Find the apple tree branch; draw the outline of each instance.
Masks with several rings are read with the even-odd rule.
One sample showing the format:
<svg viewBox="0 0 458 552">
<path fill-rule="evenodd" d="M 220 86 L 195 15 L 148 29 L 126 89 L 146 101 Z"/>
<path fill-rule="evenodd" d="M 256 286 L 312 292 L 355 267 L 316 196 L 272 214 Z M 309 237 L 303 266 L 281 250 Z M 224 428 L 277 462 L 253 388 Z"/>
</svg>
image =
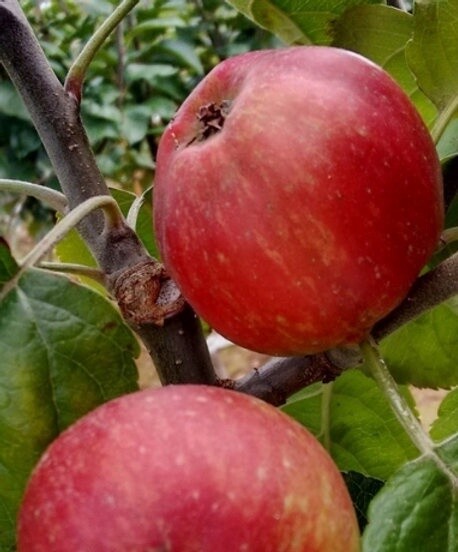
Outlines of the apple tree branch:
<svg viewBox="0 0 458 552">
<path fill-rule="evenodd" d="M 212 383 L 216 380 L 199 321 L 189 310 L 180 308 L 183 302 L 177 301 L 178 292 L 170 293 L 171 283 L 155 259 L 151 258 L 135 233 L 124 220 L 113 224 L 98 209 L 82 221 L 78 228 L 92 252 L 105 276 L 107 288 L 124 307 L 127 321 L 140 336 L 153 357 L 162 382 L 176 381 L 176 366 L 182 366 L 181 380 L 193 382 Z M 51 68 L 17 0 L 0 0 L 0 60 L 23 100 L 47 152 L 71 209 L 93 196 L 109 195 L 109 191 L 97 165 L 80 118 L 79 103 L 75 95 L 66 91 Z M 176 301 L 168 305 L 163 303 L 168 296 Z M 178 314 L 170 321 L 169 316 L 176 308 Z M 134 312 L 140 306 L 149 312 Z M 142 298 L 142 292 L 154 293 Z M 135 267 L 140 267 L 141 279 Z M 116 293 L 122 293 L 121 302 Z M 190 348 L 189 342 L 197 344 Z M 166 286 L 166 293 L 161 292 Z"/>
</svg>

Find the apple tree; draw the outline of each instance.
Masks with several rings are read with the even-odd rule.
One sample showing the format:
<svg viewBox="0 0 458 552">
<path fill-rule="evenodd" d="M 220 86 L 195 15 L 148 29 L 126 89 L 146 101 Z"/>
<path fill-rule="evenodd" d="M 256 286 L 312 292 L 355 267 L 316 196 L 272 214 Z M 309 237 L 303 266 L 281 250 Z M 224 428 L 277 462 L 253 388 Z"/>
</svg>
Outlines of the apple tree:
<svg viewBox="0 0 458 552">
<path fill-rule="evenodd" d="M 268 509 L 270 492 L 288 495 L 294 483 L 282 486 L 286 462 L 270 466 L 275 477 L 255 491 L 249 476 L 257 470 L 248 444 L 254 432 L 249 423 L 240 422 L 241 438 L 229 431 L 227 405 L 253 395 L 256 404 L 282 409 L 278 428 L 295 419 L 320 442 L 345 480 L 357 515 L 363 552 L 394 551 L 454 552 L 458 550 L 458 201 L 457 197 L 458 113 L 458 1 L 423 0 L 415 3 L 355 0 L 250 2 L 235 0 L 223 5 L 213 1 L 89 2 L 87 13 L 71 2 L 38 3 L 23 10 L 16 0 L 0 1 L 0 118 L 1 122 L 0 190 L 5 197 L 30 197 L 41 210 L 29 212 L 33 221 L 47 213 L 47 231 L 23 253 L 9 237 L 0 237 L 0 550 L 16 550 L 16 521 L 30 475 L 42 456 L 89 416 L 137 395 L 139 343 L 147 351 L 165 389 L 205 389 L 193 414 L 199 420 L 187 429 L 188 398 L 181 391 L 158 394 L 154 419 L 137 403 L 129 415 L 146 423 L 138 437 L 170 435 L 164 443 L 192 456 L 197 446 L 213 467 L 239 456 L 246 497 L 240 502 Z M 206 342 L 210 324 L 239 344 L 270 354 L 264 365 L 234 380 L 219 376 Z M 275 203 L 264 183 L 273 178 L 281 190 L 301 181 L 302 173 L 309 175 L 317 191 L 307 195 L 308 211 L 297 200 Z M 429 428 L 421 424 L 412 388 L 444 390 L 437 417 Z M 317 212 L 325 210 L 329 174 L 346 182 L 347 202 L 317 223 Z M 340 514 L 317 500 L 313 534 L 331 532 Z M 288 244 L 266 240 L 273 221 L 294 221 L 297 227 L 288 226 L 293 250 L 282 270 Z M 309 74 L 295 60 L 289 80 L 282 74 L 288 45 L 297 45 L 313 63 Z M 326 66 L 325 51 L 334 59 L 309 111 L 300 103 Z M 295 535 L 283 535 L 283 550 L 315 550 L 296 526 Z M 219 75 L 234 72 L 235 91 L 210 82 L 213 67 L 226 58 Z M 267 57 L 274 58 L 248 79 L 233 69 Z M 246 110 L 237 120 L 234 99 L 247 82 L 259 84 L 244 95 Z M 156 486 L 171 489 L 181 468 L 178 459 Z M 64 462 L 70 472 L 78 468 L 83 439 Z M 59 464 L 44 461 L 52 486 L 63 474 Z M 213 549 L 211 523 L 199 543 L 188 549 Z M 308 166 L 299 165 L 294 151 L 312 144 Z M 361 268 L 371 256 L 379 259 L 373 282 Z M 323 459 L 319 480 L 339 487 Z M 290 299 L 294 287 L 293 309 L 278 310 L 283 290 Z M 269 123 L 280 112 L 282 125 L 297 131 L 291 136 Z M 246 189 L 253 179 L 269 200 L 256 203 L 257 189 Z M 264 118 L 249 103 L 263 93 Z M 259 549 L 269 525 L 254 526 Z M 300 254 L 320 260 L 309 274 Z M 245 521 L 227 515 L 227 534 Z M 165 464 L 168 457 L 153 457 L 141 469 Z M 211 144 L 212 151 L 193 160 L 191 152 Z M 222 134 L 231 132 L 234 139 L 218 151 Z M 370 74 L 348 71 L 356 59 Z M 198 482 L 197 497 L 208 484 L 200 471 Z M 299 233 L 302 211 L 308 218 L 307 232 Z M 176 516 L 179 492 L 167 507 Z M 301 297 L 306 281 L 317 294 Z M 244 178 L 234 179 L 234 167 L 244 166 Z M 382 291 L 391 286 L 397 291 L 388 301 Z M 252 244 L 257 235 L 265 262 Z M 218 91 L 218 98 L 198 94 L 203 90 Z M 219 492 L 231 496 L 230 479 Z M 149 187 L 158 163 L 155 190 Z M 366 200 L 372 186 L 378 200 Z M 306 236 L 318 236 L 312 250 Z M 282 102 L 268 96 L 279 89 Z M 263 54 L 232 55 L 262 49 Z M 309 169 L 322 163 L 328 172 Z M 270 434 L 282 446 L 282 434 Z M 262 426 L 253 412 L 253 427 Z M 333 201 L 342 200 L 337 186 Z M 339 262 L 348 249 L 345 267 Z M 364 108 L 355 109 L 364 95 Z"/>
</svg>

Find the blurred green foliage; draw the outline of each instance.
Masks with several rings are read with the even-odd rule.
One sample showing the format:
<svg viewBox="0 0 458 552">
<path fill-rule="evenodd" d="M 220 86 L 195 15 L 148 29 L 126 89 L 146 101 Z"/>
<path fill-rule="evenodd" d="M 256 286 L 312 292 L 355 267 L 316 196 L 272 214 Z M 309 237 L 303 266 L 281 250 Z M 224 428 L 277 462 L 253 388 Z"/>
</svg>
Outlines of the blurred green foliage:
<svg viewBox="0 0 458 552">
<path fill-rule="evenodd" d="M 158 137 L 176 109 L 203 76 L 220 60 L 240 52 L 273 45 L 275 40 L 267 31 L 263 31 L 227 4 L 213 0 L 142 0 L 122 23 L 94 59 L 85 80 L 82 108 L 82 116 L 100 167 L 106 177 L 130 190 L 140 191 L 151 183 Z M 54 70 L 62 82 L 72 62 L 95 29 L 119 4 L 119 0 L 26 0 L 21 4 Z M 0 178 L 13 178 L 37 182 L 58 189 L 58 183 L 35 130 L 21 101 L 5 74 L 0 72 Z"/>
</svg>

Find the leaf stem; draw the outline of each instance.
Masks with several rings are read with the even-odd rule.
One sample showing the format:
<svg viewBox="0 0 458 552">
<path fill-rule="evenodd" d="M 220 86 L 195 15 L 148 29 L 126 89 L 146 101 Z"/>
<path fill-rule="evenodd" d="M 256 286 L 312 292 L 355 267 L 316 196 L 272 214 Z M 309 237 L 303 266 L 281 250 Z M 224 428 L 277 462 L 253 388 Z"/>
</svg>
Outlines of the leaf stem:
<svg viewBox="0 0 458 552">
<path fill-rule="evenodd" d="M 102 208 L 108 215 L 109 220 L 116 219 L 115 211 L 118 218 L 122 216 L 116 202 L 111 196 L 105 195 L 103 196 L 95 196 L 85 201 L 76 207 L 60 220 L 52 230 L 26 255 L 20 264 L 24 270 L 34 265 L 72 229 L 76 227 L 80 221 L 95 209 Z"/>
<path fill-rule="evenodd" d="M 35 183 L 31 183 L 19 180 L 5 179 L 0 179 L 0 191 L 21 194 L 34 197 L 50 205 L 52 208 L 61 213 L 65 213 L 68 207 L 68 203 L 65 195 L 57 191 Z"/>
<path fill-rule="evenodd" d="M 133 229 L 135 230 L 137 226 L 137 222 L 140 212 L 141 208 L 144 204 L 146 195 L 150 189 L 150 188 L 144 192 L 139 196 L 137 196 L 131 205 L 127 214 L 126 219 L 127 224 Z"/>
<path fill-rule="evenodd" d="M 434 443 L 421 425 L 403 396 L 400 393 L 397 385 L 390 373 L 373 339 L 369 338 L 360 344 L 361 351 L 372 376 L 387 399 L 392 409 L 398 420 L 410 438 L 412 442 L 422 455 L 432 459 L 438 467 L 449 479 L 456 486 L 457 477 L 452 468 L 446 464 L 438 454 Z"/>
<path fill-rule="evenodd" d="M 53 228 L 23 259 L 19 264 L 20 268 L 12 280 L 5 284 L 0 294 L 0 302 L 16 284 L 26 270 L 38 263 L 47 252 L 57 243 L 73 228 L 77 226 L 80 221 L 90 213 L 96 209 L 101 208 L 105 210 L 112 211 L 119 208 L 115 200 L 109 195 L 91 197 L 76 207 L 57 223 Z"/>
<path fill-rule="evenodd" d="M 330 431 L 330 421 L 331 415 L 330 410 L 333 387 L 333 382 L 331 382 L 322 386 L 321 411 L 321 432 L 323 441 L 323 445 L 328 452 L 330 451 L 331 442 Z"/>
<path fill-rule="evenodd" d="M 437 144 L 442 136 L 448 124 L 457 110 L 458 110 L 458 95 L 456 95 L 446 106 L 439 114 L 431 130 L 431 135 L 433 139 L 435 144 Z"/>
<path fill-rule="evenodd" d="M 456 226 L 444 230 L 441 235 L 441 242 L 445 245 L 451 244 L 452 243 L 456 241 L 458 241 L 458 226 Z"/>
<path fill-rule="evenodd" d="M 86 44 L 69 69 L 64 85 L 65 90 L 71 94 L 80 102 L 82 93 L 81 92 L 84 77 L 90 64 L 108 37 L 117 26 L 136 5 L 140 0 L 123 0 L 119 5 L 97 30 Z"/>
<path fill-rule="evenodd" d="M 50 271 L 57 272 L 72 274 L 80 276 L 84 276 L 96 281 L 101 284 L 105 284 L 105 280 L 103 272 L 95 267 L 91 267 L 84 265 L 72 263 L 68 263 L 48 262 L 43 261 L 39 263 L 39 268 Z"/>
</svg>

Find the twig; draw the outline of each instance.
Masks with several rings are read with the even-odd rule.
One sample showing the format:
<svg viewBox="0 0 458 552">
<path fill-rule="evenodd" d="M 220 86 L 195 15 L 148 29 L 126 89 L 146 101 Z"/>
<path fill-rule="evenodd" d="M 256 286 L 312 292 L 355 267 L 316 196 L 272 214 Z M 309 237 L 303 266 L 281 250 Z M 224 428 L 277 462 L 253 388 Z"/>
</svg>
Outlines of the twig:
<svg viewBox="0 0 458 552">
<path fill-rule="evenodd" d="M 81 100 L 83 80 L 89 66 L 95 56 L 111 33 L 123 20 L 130 11 L 138 4 L 139 0 L 123 0 L 113 12 L 95 32 L 87 43 L 70 68 L 66 78 L 64 87 L 67 92 L 74 96 L 78 104 Z"/>
<path fill-rule="evenodd" d="M 423 313 L 458 294 L 458 253 L 455 253 L 432 270 L 423 275 L 416 280 L 407 296 L 401 304 L 383 319 L 375 325 L 372 334 L 377 341 L 391 333 L 406 323 L 416 318 Z"/>
</svg>

